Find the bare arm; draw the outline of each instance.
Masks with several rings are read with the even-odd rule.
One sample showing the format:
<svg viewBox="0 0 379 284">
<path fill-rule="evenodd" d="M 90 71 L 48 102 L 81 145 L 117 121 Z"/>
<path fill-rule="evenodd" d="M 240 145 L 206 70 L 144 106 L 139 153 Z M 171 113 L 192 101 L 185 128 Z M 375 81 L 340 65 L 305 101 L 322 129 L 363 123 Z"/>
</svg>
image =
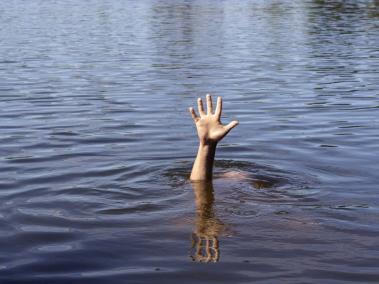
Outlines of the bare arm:
<svg viewBox="0 0 379 284">
<path fill-rule="evenodd" d="M 207 113 L 205 113 L 203 106 L 202 99 L 198 98 L 198 105 L 199 117 L 193 108 L 188 108 L 191 114 L 196 126 L 199 139 L 199 146 L 197 155 L 192 170 L 190 178 L 192 180 L 211 180 L 212 178 L 213 166 L 217 143 L 228 134 L 231 129 L 238 125 L 238 121 L 233 121 L 226 125 L 224 125 L 220 122 L 222 110 L 222 98 L 218 96 L 216 109 L 213 114 L 213 110 L 212 99 L 210 95 L 206 95 L 207 107 Z"/>
</svg>

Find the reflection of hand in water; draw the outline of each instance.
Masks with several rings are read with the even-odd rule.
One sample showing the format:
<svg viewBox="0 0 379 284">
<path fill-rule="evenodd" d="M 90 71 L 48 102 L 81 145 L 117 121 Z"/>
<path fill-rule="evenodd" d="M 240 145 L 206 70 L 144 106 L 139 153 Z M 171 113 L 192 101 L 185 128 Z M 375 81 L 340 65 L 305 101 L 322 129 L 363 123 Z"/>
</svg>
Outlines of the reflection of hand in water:
<svg viewBox="0 0 379 284">
<path fill-rule="evenodd" d="M 218 235 L 225 231 L 225 226 L 221 221 L 216 218 L 213 208 L 214 199 L 213 188 L 213 184 L 210 182 L 200 181 L 192 183 L 195 196 L 196 211 L 195 230 L 192 236 L 192 247 L 193 249 L 191 257 L 194 261 L 203 262 L 217 262 L 219 259 L 219 248 Z"/>
</svg>

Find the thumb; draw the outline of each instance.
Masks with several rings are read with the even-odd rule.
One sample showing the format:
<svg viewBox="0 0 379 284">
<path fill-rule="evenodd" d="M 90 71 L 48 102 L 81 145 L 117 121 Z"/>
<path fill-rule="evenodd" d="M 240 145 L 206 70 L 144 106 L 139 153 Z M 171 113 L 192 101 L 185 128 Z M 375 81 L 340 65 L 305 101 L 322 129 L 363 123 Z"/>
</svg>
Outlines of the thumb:
<svg viewBox="0 0 379 284">
<path fill-rule="evenodd" d="M 225 126 L 226 131 L 228 132 L 239 124 L 239 121 L 233 121 L 231 122 Z"/>
</svg>

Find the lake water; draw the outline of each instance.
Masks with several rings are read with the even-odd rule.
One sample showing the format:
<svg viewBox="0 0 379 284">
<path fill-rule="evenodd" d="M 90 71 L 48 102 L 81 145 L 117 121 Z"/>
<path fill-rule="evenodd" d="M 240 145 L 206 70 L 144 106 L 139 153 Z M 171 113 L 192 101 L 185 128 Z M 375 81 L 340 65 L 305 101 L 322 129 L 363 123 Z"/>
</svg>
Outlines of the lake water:
<svg viewBox="0 0 379 284">
<path fill-rule="evenodd" d="M 213 0 L 69 1 L 15 1 L 0 2 L 0 245 L 0 283 L 344 283 L 348 282 L 379 283 L 379 3 L 374 1 L 217 1 Z M 237 118 L 241 123 L 219 144 L 213 186 L 193 186 L 187 180 L 197 149 L 197 136 L 187 108 L 196 104 L 196 98 L 207 93 L 223 96 L 224 100 L 224 123 Z"/>
</svg>

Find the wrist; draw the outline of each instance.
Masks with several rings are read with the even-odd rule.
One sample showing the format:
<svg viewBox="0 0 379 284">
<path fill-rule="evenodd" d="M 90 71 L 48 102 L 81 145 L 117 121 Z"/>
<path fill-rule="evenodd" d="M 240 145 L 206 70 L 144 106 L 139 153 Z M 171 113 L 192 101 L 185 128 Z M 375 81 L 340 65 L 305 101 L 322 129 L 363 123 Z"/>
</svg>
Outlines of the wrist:
<svg viewBox="0 0 379 284">
<path fill-rule="evenodd" d="M 207 148 L 211 149 L 212 148 L 216 148 L 217 144 L 217 142 L 213 141 L 200 141 L 199 144 L 199 148 Z"/>
<path fill-rule="evenodd" d="M 198 151 L 193 167 L 190 178 L 192 180 L 211 180 L 212 178 L 213 165 L 216 151 L 217 142 L 208 142 L 210 141 L 204 142 L 200 141 Z"/>
<path fill-rule="evenodd" d="M 202 157 L 213 160 L 215 155 L 216 150 L 217 142 L 214 142 L 210 143 L 201 143 L 199 144 L 198 153 L 199 156 Z"/>
</svg>

